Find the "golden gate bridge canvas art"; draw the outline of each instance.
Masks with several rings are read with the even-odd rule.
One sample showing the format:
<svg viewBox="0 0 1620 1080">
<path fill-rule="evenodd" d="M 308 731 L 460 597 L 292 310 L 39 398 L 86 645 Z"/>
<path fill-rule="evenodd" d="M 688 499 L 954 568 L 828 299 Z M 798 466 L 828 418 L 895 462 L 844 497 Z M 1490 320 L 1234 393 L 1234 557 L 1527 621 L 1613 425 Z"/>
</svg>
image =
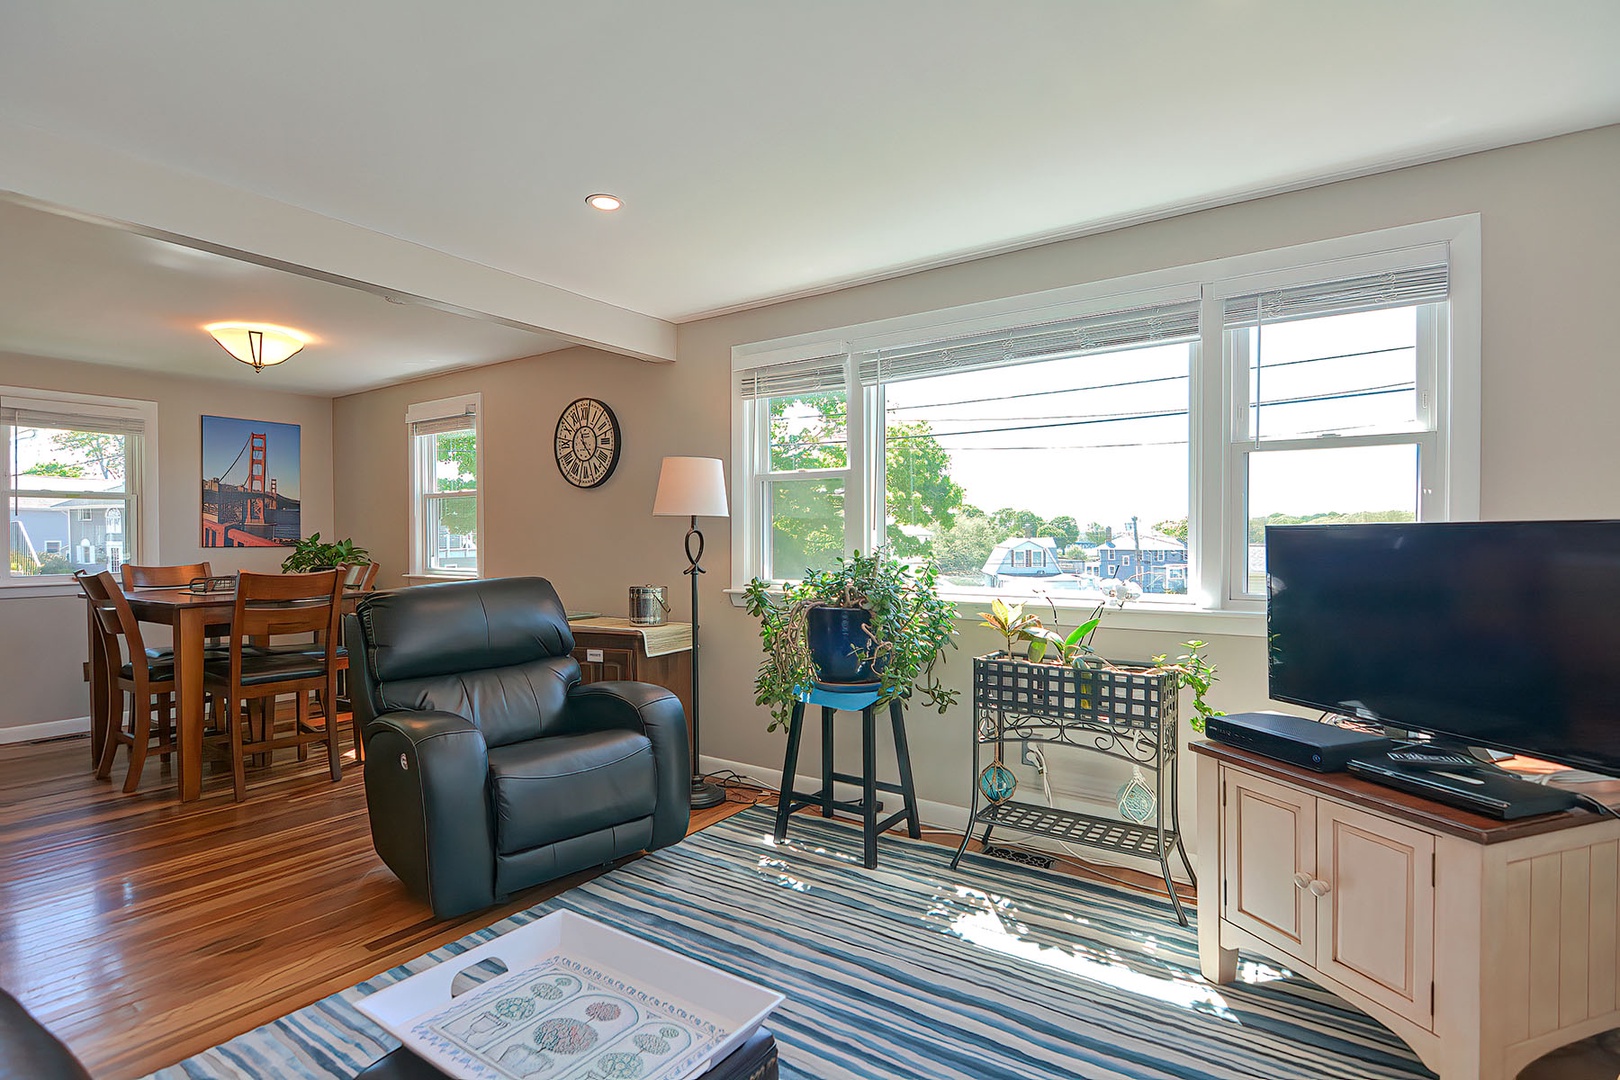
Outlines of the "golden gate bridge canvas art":
<svg viewBox="0 0 1620 1080">
<path fill-rule="evenodd" d="M 209 416 L 202 416 L 202 548 L 292 546 L 303 538 L 300 516 L 300 429 L 299 425 Z"/>
</svg>

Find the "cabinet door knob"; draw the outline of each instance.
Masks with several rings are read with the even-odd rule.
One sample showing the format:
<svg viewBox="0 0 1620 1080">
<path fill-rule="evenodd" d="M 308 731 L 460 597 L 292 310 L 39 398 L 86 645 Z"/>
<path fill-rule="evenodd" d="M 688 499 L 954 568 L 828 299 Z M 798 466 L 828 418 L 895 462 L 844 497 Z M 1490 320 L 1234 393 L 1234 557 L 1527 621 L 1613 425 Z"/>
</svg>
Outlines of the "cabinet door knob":
<svg viewBox="0 0 1620 1080">
<path fill-rule="evenodd" d="M 1292 877 L 1293 882 L 1297 888 L 1303 889 L 1308 887 L 1311 883 L 1311 879 L 1309 875 L 1303 872 L 1295 872 Z"/>
<path fill-rule="evenodd" d="M 1321 879 L 1310 881 L 1308 887 L 1310 892 L 1315 896 L 1319 898 L 1325 896 L 1330 890 L 1329 884 Z"/>
</svg>

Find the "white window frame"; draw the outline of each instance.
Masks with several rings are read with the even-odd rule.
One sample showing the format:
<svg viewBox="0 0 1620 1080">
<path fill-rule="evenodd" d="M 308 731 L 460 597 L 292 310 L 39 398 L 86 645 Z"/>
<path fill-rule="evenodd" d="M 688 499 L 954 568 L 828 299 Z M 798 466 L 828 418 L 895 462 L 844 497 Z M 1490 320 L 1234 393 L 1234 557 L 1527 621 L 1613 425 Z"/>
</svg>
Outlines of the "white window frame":
<svg viewBox="0 0 1620 1080">
<path fill-rule="evenodd" d="M 1091 313 L 1167 302 L 1192 294 L 1201 298 L 1200 337 L 1191 349 L 1189 516 L 1185 597 L 1145 597 L 1134 605 L 1176 612 L 1168 627 L 1185 625 L 1187 615 L 1262 612 L 1264 600 L 1239 594 L 1238 574 L 1246 575 L 1247 520 L 1242 476 L 1233 469 L 1244 461 L 1234 446 L 1236 367 L 1225 346 L 1221 297 L 1249 288 L 1327 280 L 1411 261 L 1415 250 L 1443 246 L 1449 274 L 1446 325 L 1419 327 L 1430 336 L 1433 365 L 1419 389 L 1428 391 L 1435 419 L 1422 460 L 1420 519 L 1470 521 L 1479 515 L 1481 257 L 1480 218 L 1475 214 L 1340 237 L 1027 295 L 733 347 L 732 585 L 735 598 L 750 579 L 768 569 L 770 518 L 766 483 L 812 474 L 772 474 L 757 467 L 770 453 L 763 401 L 744 401 L 735 377 L 740 372 L 808 359 L 842 356 L 848 400 L 848 468 L 816 473 L 842 478 L 846 486 L 846 550 L 865 549 L 882 540 L 880 455 L 864 452 L 882 439 L 874 424 L 883 414 L 882 386 L 861 388 L 856 355 L 907 343 L 986 333 Z M 1246 620 L 1236 632 L 1263 633 L 1263 625 Z M 1235 550 L 1240 525 L 1245 553 Z"/>
<path fill-rule="evenodd" d="M 0 399 L 7 405 L 45 413 L 56 412 L 138 421 L 142 430 L 135 446 L 127 450 L 124 529 L 120 539 L 121 550 L 133 549 L 151 561 L 160 562 L 158 408 L 152 401 L 0 385 Z M 78 594 L 79 588 L 70 575 L 13 575 L 10 570 L 10 522 L 12 491 L 11 433 L 9 426 L 0 420 L 0 499 L 7 522 L 7 558 L 0 561 L 0 600 Z M 63 552 L 69 551 L 72 545 L 64 545 Z"/>
<path fill-rule="evenodd" d="M 413 404 L 407 407 L 405 425 L 411 489 L 411 567 L 407 579 L 454 580 L 483 577 L 482 543 L 472 546 L 476 566 L 468 570 L 436 569 L 428 565 L 435 545 L 428 532 L 433 516 L 427 511 L 430 501 L 450 497 L 475 496 L 478 536 L 483 537 L 485 506 L 483 472 L 486 449 L 483 436 L 481 394 L 475 393 Z M 450 493 L 435 493 L 426 489 L 436 469 L 426 436 L 418 437 L 413 430 L 413 424 L 471 416 L 477 452 L 475 489 Z"/>
</svg>

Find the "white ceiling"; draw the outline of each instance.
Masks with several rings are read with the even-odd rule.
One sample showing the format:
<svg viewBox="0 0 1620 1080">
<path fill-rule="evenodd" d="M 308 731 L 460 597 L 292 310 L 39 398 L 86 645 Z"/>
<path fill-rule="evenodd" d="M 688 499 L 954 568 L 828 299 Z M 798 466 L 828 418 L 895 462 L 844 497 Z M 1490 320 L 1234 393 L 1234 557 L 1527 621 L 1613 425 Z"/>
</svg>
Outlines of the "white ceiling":
<svg viewBox="0 0 1620 1080">
<path fill-rule="evenodd" d="M 671 323 L 1183 209 L 1620 121 L 1620 4 L 1610 0 L 1359 0 L 1334 4 L 1293 0 L 820 0 L 810 3 L 716 0 L 446 4 L 429 0 L 282 0 L 270 5 L 210 1 L 8 0 L 0 9 L 0 120 L 54 140 L 52 161 L 0 163 L 1 190 L 371 284 L 398 287 L 466 311 L 647 357 L 672 355 Z M 624 197 L 625 210 L 606 216 L 584 207 L 584 196 L 603 189 Z M 68 161 L 117 161 L 121 184 Z M 198 195 L 161 204 L 159 185 L 194 185 Z M 247 218 L 262 214 L 290 223 L 254 233 Z"/>
<path fill-rule="evenodd" d="M 205 379 L 230 379 L 246 387 L 335 396 L 454 368 L 502 361 L 567 347 L 566 341 L 416 305 L 400 305 L 373 294 L 0 200 L 0 347 L 23 354 L 128 366 Z M 228 317 L 310 329 L 316 339 L 283 367 L 260 373 L 232 360 L 201 327 Z"/>
</svg>

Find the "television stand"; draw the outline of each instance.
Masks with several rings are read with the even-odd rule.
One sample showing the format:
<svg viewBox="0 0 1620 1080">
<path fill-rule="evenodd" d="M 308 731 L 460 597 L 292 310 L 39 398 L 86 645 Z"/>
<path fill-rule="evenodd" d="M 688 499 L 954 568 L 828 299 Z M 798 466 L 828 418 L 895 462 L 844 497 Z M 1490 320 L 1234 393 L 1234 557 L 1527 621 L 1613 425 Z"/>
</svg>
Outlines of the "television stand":
<svg viewBox="0 0 1620 1080">
<path fill-rule="evenodd" d="M 1219 744 L 1196 742 L 1199 870 L 1198 935 L 1202 971 L 1214 983 L 1234 980 L 1239 949 L 1266 954 L 1350 1002 L 1390 1028 L 1443 1080 L 1511 1080 L 1524 1065 L 1563 1045 L 1620 1026 L 1620 820 L 1581 810 L 1514 820 L 1492 819 L 1343 773 L 1320 774 Z"/>
</svg>

